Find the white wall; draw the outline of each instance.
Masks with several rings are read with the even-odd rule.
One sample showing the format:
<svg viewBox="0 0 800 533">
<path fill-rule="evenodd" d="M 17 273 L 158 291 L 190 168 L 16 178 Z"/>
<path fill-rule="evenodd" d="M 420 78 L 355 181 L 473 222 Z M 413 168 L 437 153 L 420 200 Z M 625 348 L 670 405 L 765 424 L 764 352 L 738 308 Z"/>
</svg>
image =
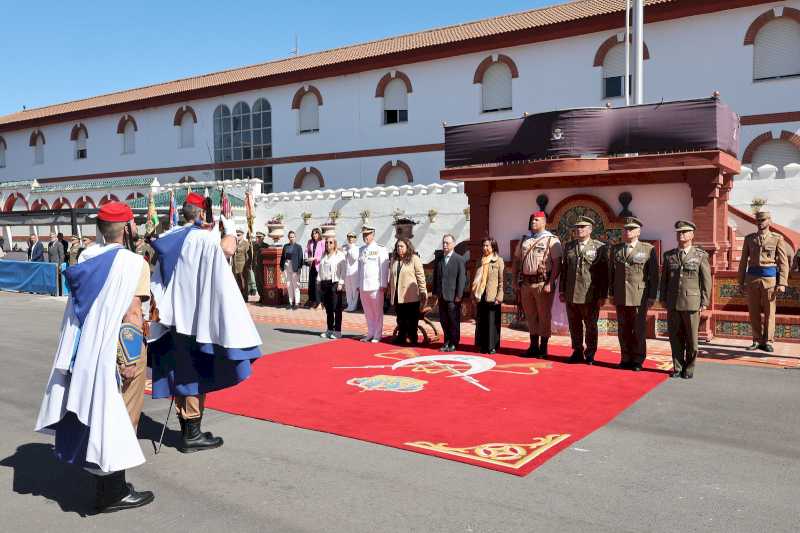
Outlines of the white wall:
<svg viewBox="0 0 800 533">
<path fill-rule="evenodd" d="M 618 214 L 622 208 L 618 200 L 619 194 L 626 191 L 631 193 L 633 198 L 629 208 L 643 223 L 641 238 L 651 240 L 660 239 L 664 250 L 669 249 L 675 245 L 674 223 L 681 219 L 691 219 L 692 209 L 691 191 L 688 184 L 671 183 L 667 184 L 604 187 L 589 190 L 585 188 L 543 189 L 493 193 L 490 202 L 490 234 L 497 240 L 502 256 L 507 259 L 511 257 L 510 241 L 519 238 L 527 232 L 527 224 L 531 213 L 538 210 L 536 199 L 540 194 L 546 194 L 549 199 L 546 211 L 551 212 L 558 203 L 570 196 L 578 194 L 590 194 L 606 202 L 614 213 Z"/>
<path fill-rule="evenodd" d="M 747 213 L 751 213 L 750 202 L 756 197 L 766 199 L 767 203 L 764 208 L 771 212 L 773 220 L 778 223 L 796 230 L 800 229 L 800 178 L 778 179 L 744 181 L 736 180 L 730 196 L 729 204 Z"/>
<path fill-rule="evenodd" d="M 291 100 L 300 83 L 188 102 L 197 113 L 194 148 L 178 149 L 179 128 L 172 125 L 175 111 L 184 103 L 132 112 L 138 125 L 135 154 L 121 155 L 121 136 L 115 132 L 121 113 L 83 120 L 88 130 L 88 160 L 75 160 L 69 134 L 74 122 L 43 126 L 46 141 L 44 165 L 33 165 L 33 149 L 27 145 L 32 129 L 2 133 L 8 145 L 6 168 L 0 169 L 0 181 L 29 179 L 209 163 L 213 158 L 212 116 L 214 108 L 222 102 L 232 108 L 240 100 L 252 105 L 258 97 L 265 97 L 272 105 L 273 153 L 275 157 L 438 143 L 443 142 L 442 122 L 461 123 L 505 118 L 554 109 L 605 105 L 601 95 L 601 67 L 592 67 L 594 55 L 601 43 L 621 29 L 554 41 L 469 54 L 435 61 L 395 66 L 410 77 L 414 90 L 409 96 L 409 123 L 382 126 L 382 100 L 373 96 L 379 80 L 390 68 L 306 82 L 317 87 L 323 96 L 319 133 L 297 135 L 297 111 L 291 109 Z M 748 27 L 755 18 L 774 5 L 800 8 L 800 0 L 791 0 L 646 25 L 645 38 L 652 58 L 645 62 L 646 102 L 705 97 L 717 89 L 736 112 L 745 115 L 797 110 L 798 78 L 752 82 L 752 47 L 741 44 Z M 346 159 L 276 165 L 274 169 L 275 191 L 290 190 L 295 173 L 303 166 L 315 166 L 323 173 L 327 187 L 374 185 L 378 168 L 389 159 L 398 159 L 410 164 L 416 183 L 436 182 L 443 160 L 442 153 L 392 155 L 384 158 Z M 520 74 L 513 82 L 513 111 L 480 113 L 480 86 L 471 82 L 479 61 L 493 53 L 504 53 L 516 61 Z M 774 126 L 744 126 L 742 133 L 742 150 L 752 138 Z M 793 123 L 783 129 L 800 130 L 800 123 Z"/>
</svg>

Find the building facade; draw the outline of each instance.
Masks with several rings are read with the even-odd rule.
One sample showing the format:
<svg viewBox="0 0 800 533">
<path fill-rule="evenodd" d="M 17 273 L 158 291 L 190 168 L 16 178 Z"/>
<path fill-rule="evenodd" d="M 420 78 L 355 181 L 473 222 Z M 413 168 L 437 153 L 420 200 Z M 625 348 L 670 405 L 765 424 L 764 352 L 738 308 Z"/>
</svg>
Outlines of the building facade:
<svg viewBox="0 0 800 533">
<path fill-rule="evenodd" d="M 254 178 L 263 179 L 263 192 L 435 183 L 443 164 L 443 124 L 496 120 L 556 109 L 624 104 L 622 93 L 624 70 L 624 1 L 586 0 L 378 41 L 173 82 L 0 116 L 0 182 L 36 182 L 40 186 L 102 180 L 157 180 L 162 183 Z M 717 91 L 742 119 L 740 158 L 747 167 L 740 179 L 777 182 L 800 172 L 800 120 L 800 0 L 773 2 L 753 0 L 649 0 L 645 10 L 645 102 L 706 97 Z M 21 190 L 8 186 L 0 188 L 0 208 L 5 211 L 43 207 L 34 187 Z M 84 204 L 97 204 L 115 190 L 87 189 Z M 124 197 L 138 192 L 126 189 Z"/>
</svg>

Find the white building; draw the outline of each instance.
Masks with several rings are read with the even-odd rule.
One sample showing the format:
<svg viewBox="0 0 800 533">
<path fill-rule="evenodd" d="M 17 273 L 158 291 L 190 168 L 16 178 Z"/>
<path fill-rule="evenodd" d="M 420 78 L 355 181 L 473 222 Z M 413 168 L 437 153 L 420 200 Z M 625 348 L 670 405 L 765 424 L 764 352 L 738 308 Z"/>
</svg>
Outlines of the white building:
<svg viewBox="0 0 800 533">
<path fill-rule="evenodd" d="M 264 179 L 264 192 L 433 183 L 444 163 L 442 124 L 495 120 L 562 108 L 625 104 L 620 96 L 624 69 L 624 0 L 584 0 L 576 2 L 279 60 L 247 67 L 0 116 L 0 182 L 36 182 L 40 186 L 102 180 L 147 180 L 157 177 L 160 183 L 254 177 Z M 798 171 L 790 165 L 800 160 L 800 0 L 646 0 L 645 102 L 708 97 L 715 91 L 742 117 L 741 159 L 749 168 L 747 177 L 775 182 Z M 44 207 L 34 188 L 0 187 L 0 209 L 8 210 Z M 114 190 L 80 190 L 84 204 L 97 203 Z M 782 222 L 800 229 L 800 215 Z M 746 204 L 750 198 L 738 198 L 735 186 L 732 203 Z M 123 197 L 148 190 L 125 189 Z"/>
</svg>

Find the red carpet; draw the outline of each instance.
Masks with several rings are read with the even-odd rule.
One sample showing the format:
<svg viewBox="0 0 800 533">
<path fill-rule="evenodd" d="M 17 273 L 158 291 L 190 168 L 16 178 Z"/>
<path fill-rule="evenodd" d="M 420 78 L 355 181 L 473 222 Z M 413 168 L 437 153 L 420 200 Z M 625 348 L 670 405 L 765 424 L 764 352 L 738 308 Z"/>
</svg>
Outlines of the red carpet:
<svg viewBox="0 0 800 533">
<path fill-rule="evenodd" d="M 265 356 L 255 363 L 253 377 L 236 387 L 209 395 L 205 406 L 218 410 L 368 441 L 525 476 L 557 453 L 602 426 L 665 379 L 666 372 L 654 370 L 635 373 L 602 366 L 571 365 L 564 363 L 569 348 L 554 346 L 549 351 L 560 359 L 545 361 L 497 354 L 491 357 L 497 366 L 466 378 L 452 377 L 455 372 L 465 372 L 470 366 L 462 362 L 425 362 L 392 370 L 391 365 L 407 358 L 430 355 L 480 354 L 462 351 L 445 354 L 429 349 L 404 349 L 385 344 L 370 344 L 349 340 L 338 340 Z M 620 356 L 608 351 L 599 353 L 598 360 L 616 363 Z M 487 363 L 485 358 L 471 362 Z"/>
</svg>

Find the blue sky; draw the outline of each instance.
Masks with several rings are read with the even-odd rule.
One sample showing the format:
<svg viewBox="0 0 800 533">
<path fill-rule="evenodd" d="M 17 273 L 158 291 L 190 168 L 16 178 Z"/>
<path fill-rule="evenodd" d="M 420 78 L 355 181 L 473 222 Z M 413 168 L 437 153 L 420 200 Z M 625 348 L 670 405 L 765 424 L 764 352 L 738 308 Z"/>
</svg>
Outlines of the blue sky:
<svg viewBox="0 0 800 533">
<path fill-rule="evenodd" d="M 405 0 L 400 11 L 383 7 L 380 2 L 356 0 L 299 0 L 279 2 L 274 0 L 215 0 L 140 0 L 132 2 L 115 2 L 104 0 L 23 2 L 19 0 L 8 0 L 3 7 L 3 25 L 0 49 L 0 116 L 21 110 L 23 105 L 32 108 L 270 60 L 288 56 L 298 34 L 300 53 L 310 52 L 560 3 L 565 0 Z"/>
</svg>

